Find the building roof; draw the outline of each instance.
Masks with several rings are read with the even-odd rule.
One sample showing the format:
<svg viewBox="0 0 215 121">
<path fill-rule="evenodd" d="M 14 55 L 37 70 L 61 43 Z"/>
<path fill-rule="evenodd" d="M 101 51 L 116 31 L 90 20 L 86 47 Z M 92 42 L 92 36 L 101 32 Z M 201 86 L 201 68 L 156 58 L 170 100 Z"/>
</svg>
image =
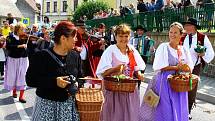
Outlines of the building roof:
<svg viewBox="0 0 215 121">
<path fill-rule="evenodd" d="M 15 4 L 15 3 L 12 2 L 12 0 L 0 0 L 0 16 L 7 17 L 7 14 L 10 13 L 14 16 L 12 17 L 21 18 L 24 16 L 22 14 Z"/>
<path fill-rule="evenodd" d="M 36 11 L 40 11 L 39 10 L 36 5 L 36 1 L 34 0 L 25 0 L 30 6 L 30 7 Z"/>
</svg>

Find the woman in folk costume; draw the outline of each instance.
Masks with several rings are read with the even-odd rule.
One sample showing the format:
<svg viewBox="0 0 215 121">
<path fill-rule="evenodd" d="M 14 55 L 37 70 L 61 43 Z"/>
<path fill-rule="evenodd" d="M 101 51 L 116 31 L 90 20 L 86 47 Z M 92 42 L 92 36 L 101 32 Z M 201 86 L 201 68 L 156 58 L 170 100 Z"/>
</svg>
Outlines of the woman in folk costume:
<svg viewBox="0 0 215 121">
<path fill-rule="evenodd" d="M 178 71 L 187 72 L 193 69 L 193 64 L 189 50 L 180 45 L 179 44 L 180 39 L 184 30 L 182 25 L 178 22 L 174 22 L 174 23 L 170 25 L 169 36 L 169 42 L 167 43 L 163 43 L 158 47 L 155 55 L 155 59 L 153 64 L 153 68 L 157 73 L 155 77 L 150 82 L 147 89 L 146 94 L 149 89 L 153 89 L 154 92 L 160 96 L 160 100 L 157 106 L 158 107 L 153 107 L 153 108 L 149 106 L 146 100 L 144 100 L 141 106 L 139 114 L 139 121 L 188 121 L 188 96 L 187 92 L 176 92 L 172 90 L 169 83 L 167 79 L 168 75 L 173 74 L 175 74 L 177 70 Z M 189 67 L 185 66 L 186 63 Z M 181 63 L 179 63 L 179 60 L 181 60 Z"/>
<path fill-rule="evenodd" d="M 36 95 L 37 95 L 34 108 L 31 121 L 80 121 L 76 107 L 75 95 L 77 91 L 77 87 L 75 83 L 77 78 L 82 77 L 81 60 L 79 53 L 73 50 L 75 46 L 77 40 L 76 38 L 77 32 L 76 28 L 73 23 L 66 21 L 61 21 L 56 27 L 54 33 L 54 39 L 55 45 L 53 47 L 39 51 L 34 55 L 32 61 L 29 66 L 26 76 L 26 79 L 28 86 L 36 88 Z M 67 77 L 70 76 L 70 79 Z"/>
<path fill-rule="evenodd" d="M 5 80 L 4 85 L 5 89 L 12 90 L 13 90 L 13 95 L 12 95 L 15 99 L 17 96 L 16 90 L 20 90 L 20 94 L 19 99 L 20 102 L 24 103 L 27 101 L 25 101 L 23 96 L 26 85 L 25 75 L 28 67 L 28 61 L 27 52 L 26 47 L 27 49 L 26 41 L 23 41 L 18 37 L 24 33 L 24 25 L 20 23 L 19 23 L 15 26 L 14 31 L 14 33 L 12 33 L 7 37 L 6 42 L 6 48 L 8 52 L 7 63 L 6 61 L 5 72 Z"/>
<path fill-rule="evenodd" d="M 120 24 L 116 29 L 115 32 L 117 43 L 113 45 L 111 45 L 106 49 L 101 57 L 100 61 L 98 65 L 96 73 L 99 78 L 102 78 L 106 76 L 117 75 L 124 73 L 123 74 L 133 77 L 133 75 L 142 80 L 144 79 L 143 75 L 140 71 L 145 69 L 145 64 L 138 52 L 134 47 L 128 44 L 130 36 L 130 31 L 131 33 L 130 27 L 124 24 Z M 105 100 L 102 111 L 101 116 L 101 121 L 137 121 L 138 113 L 140 105 L 140 101 L 138 89 L 137 87 L 134 92 L 135 93 L 128 93 L 114 92 L 106 90 L 104 90 L 104 94 Z M 124 71 L 121 71 L 121 70 L 123 66 Z"/>
</svg>

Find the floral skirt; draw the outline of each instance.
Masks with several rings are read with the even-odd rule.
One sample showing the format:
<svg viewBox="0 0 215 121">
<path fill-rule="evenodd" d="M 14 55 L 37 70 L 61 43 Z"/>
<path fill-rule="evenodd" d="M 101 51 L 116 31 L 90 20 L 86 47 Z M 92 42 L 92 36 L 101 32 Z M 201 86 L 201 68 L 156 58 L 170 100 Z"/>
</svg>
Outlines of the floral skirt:
<svg viewBox="0 0 215 121">
<path fill-rule="evenodd" d="M 32 119 L 30 120 L 35 121 L 79 121 L 79 115 L 76 109 L 76 107 L 74 99 L 71 97 L 69 97 L 69 99 L 63 102 L 61 102 L 53 101 L 41 98 L 37 96 L 36 98 L 35 105 L 34 109 L 33 110 Z"/>
</svg>

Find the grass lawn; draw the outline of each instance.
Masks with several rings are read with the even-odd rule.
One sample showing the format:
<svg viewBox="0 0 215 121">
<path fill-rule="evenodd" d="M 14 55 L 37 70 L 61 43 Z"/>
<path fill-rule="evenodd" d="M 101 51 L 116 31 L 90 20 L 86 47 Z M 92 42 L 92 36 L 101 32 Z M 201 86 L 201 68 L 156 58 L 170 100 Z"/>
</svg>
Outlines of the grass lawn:
<svg viewBox="0 0 215 121">
<path fill-rule="evenodd" d="M 203 33 L 207 32 L 207 30 L 198 30 L 198 31 Z M 211 30 L 210 34 L 211 33 L 215 33 L 215 30 Z"/>
</svg>

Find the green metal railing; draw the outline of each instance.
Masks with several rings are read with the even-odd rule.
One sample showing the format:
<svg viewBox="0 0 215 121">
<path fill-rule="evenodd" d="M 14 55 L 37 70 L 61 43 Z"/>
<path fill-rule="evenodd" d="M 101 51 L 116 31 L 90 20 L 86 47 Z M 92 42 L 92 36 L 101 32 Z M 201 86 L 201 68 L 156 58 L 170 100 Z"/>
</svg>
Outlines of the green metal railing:
<svg viewBox="0 0 215 121">
<path fill-rule="evenodd" d="M 129 24 L 132 28 L 136 27 L 139 24 L 141 24 L 150 31 L 159 31 L 168 30 L 170 24 L 177 21 L 177 22 L 181 22 L 185 21 L 190 17 L 196 18 L 198 21 L 198 23 L 201 27 L 201 29 L 208 29 L 210 25 L 211 29 L 215 29 L 214 17 L 215 5 L 214 3 L 211 4 L 206 4 L 202 7 L 198 6 L 197 7 L 191 6 L 183 8 L 178 9 L 174 9 L 166 8 L 164 10 L 160 11 L 148 12 L 140 13 L 129 15 L 127 15 L 123 17 L 117 16 L 100 19 L 86 20 L 86 24 L 92 27 L 98 27 L 99 22 L 100 23 L 104 23 L 108 28 L 112 26 L 118 25 L 121 23 L 125 23 Z"/>
</svg>

